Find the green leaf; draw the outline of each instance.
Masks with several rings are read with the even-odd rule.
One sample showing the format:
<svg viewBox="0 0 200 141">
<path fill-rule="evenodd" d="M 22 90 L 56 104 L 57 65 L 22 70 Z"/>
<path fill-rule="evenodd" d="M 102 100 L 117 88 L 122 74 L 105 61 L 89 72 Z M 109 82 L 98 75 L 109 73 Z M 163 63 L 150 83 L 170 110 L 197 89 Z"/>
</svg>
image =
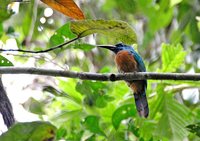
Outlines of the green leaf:
<svg viewBox="0 0 200 141">
<path fill-rule="evenodd" d="M 53 141 L 55 136 L 56 130 L 55 126 L 54 126 L 48 122 L 35 121 L 35 122 L 18 123 L 14 125 L 6 132 L 1 135 L 0 138 L 1 141 L 43 141 L 47 140 L 49 141 Z"/>
<path fill-rule="evenodd" d="M 176 70 L 177 69 L 182 65 L 186 55 L 186 53 L 187 52 L 183 51 L 183 47 L 179 44 L 175 46 L 173 45 L 162 44 L 162 72 L 175 72 Z"/>
<path fill-rule="evenodd" d="M 4 23 L 0 22 L 0 39 L 4 32 L 3 25 L 3 24 Z"/>
<path fill-rule="evenodd" d="M 141 137 L 145 140 L 148 140 L 149 141 L 154 137 L 153 134 L 155 130 L 155 128 L 157 124 L 156 125 L 155 121 L 151 120 L 144 120 L 142 124 L 139 129 L 140 137 Z"/>
<path fill-rule="evenodd" d="M 71 24 L 71 31 L 79 37 L 83 37 L 96 33 L 105 35 L 109 37 L 110 38 L 114 39 L 118 42 L 122 42 L 126 44 L 132 44 L 137 43 L 137 39 L 136 34 L 130 25 L 129 25 L 125 22 L 117 20 L 84 20 L 80 21 L 72 21 Z"/>
<path fill-rule="evenodd" d="M 185 126 L 189 124 L 192 120 L 190 116 L 190 112 L 188 108 L 183 105 L 179 104 L 178 102 L 174 100 L 173 96 L 171 93 L 167 93 L 165 92 L 161 89 L 159 89 L 158 94 L 159 96 L 157 100 L 155 101 L 160 101 L 151 106 L 154 107 L 160 107 L 158 108 L 157 109 L 157 113 L 161 114 L 161 118 L 160 116 L 155 132 L 155 136 L 156 135 L 162 138 L 165 137 L 169 139 L 170 140 L 182 141 L 188 134 L 187 130 L 186 130 Z"/>
<path fill-rule="evenodd" d="M 32 0 L 30 0 L 29 4 L 24 7 L 26 9 L 23 9 L 27 12 L 24 12 L 23 17 L 21 20 L 22 20 L 22 24 L 21 22 L 22 25 L 21 25 L 24 35 L 25 38 L 28 36 L 29 32 L 30 29 L 32 25 L 31 25 L 33 21 L 33 19 L 29 17 L 31 17 L 33 15 L 34 11 L 34 1 Z M 34 23 L 37 24 L 37 22 Z M 35 34 L 34 32 L 33 34 Z"/>
<path fill-rule="evenodd" d="M 190 34 L 191 38 L 194 43 L 200 43 L 200 38 L 199 40 L 200 34 L 200 30 L 198 29 L 197 22 L 195 19 L 192 19 L 190 23 Z"/>
<path fill-rule="evenodd" d="M 81 100 L 78 100 L 72 96 L 71 96 L 63 91 L 62 90 L 58 90 L 55 88 L 49 85 L 50 86 L 44 86 L 43 90 L 44 92 L 48 92 L 52 94 L 57 97 L 62 97 L 67 98 L 77 103 L 81 102 L 79 101 Z"/>
<path fill-rule="evenodd" d="M 101 135 L 106 136 L 104 132 L 102 130 L 99 125 L 99 120 L 100 118 L 96 116 L 91 115 L 89 116 L 88 116 L 84 119 L 83 124 L 86 128 L 87 129 L 93 133 Z"/>
<path fill-rule="evenodd" d="M 53 116 L 52 120 L 57 122 L 58 123 L 64 124 L 63 123 L 74 119 L 78 117 L 79 117 L 79 118 L 83 116 L 84 114 L 82 110 L 83 109 L 79 109 L 79 110 L 66 111 L 62 110 L 61 113 L 57 114 L 59 115 L 54 115 L 54 118 Z"/>
<path fill-rule="evenodd" d="M 78 92 L 77 92 L 75 88 L 76 88 L 77 81 L 74 79 L 68 79 L 67 81 L 63 80 L 59 80 L 59 87 L 61 90 L 60 89 L 61 93 L 63 90 L 63 93 L 66 93 L 63 95 L 68 96 L 67 95 L 72 98 L 75 99 L 73 100 L 78 102 L 76 103 L 81 103 L 82 101 L 82 95 Z M 62 95 L 64 94 L 60 94 Z"/>
<path fill-rule="evenodd" d="M 59 140 L 66 136 L 67 132 L 65 128 L 63 127 L 62 127 L 58 129 L 56 133 L 56 139 Z"/>
<path fill-rule="evenodd" d="M 0 56 L 0 66 L 13 66 L 12 62 L 11 62 L 6 58 L 1 55 Z"/>
<path fill-rule="evenodd" d="M 107 102 L 114 100 L 115 99 L 111 97 L 107 95 L 106 95 L 108 87 L 107 86 L 107 85 L 101 82 L 93 81 L 81 81 L 79 82 L 78 82 L 76 86 L 76 90 L 82 94 L 85 95 L 84 102 L 84 104 L 91 106 L 95 106 L 99 108 L 105 108 L 103 107 L 107 106 Z"/>
<path fill-rule="evenodd" d="M 182 0 L 170 0 L 170 6 L 172 7 L 182 2 Z"/>
<path fill-rule="evenodd" d="M 132 121 L 131 120 L 128 124 L 128 131 L 132 132 L 136 137 L 139 137 L 140 136 L 139 132 L 139 128 L 135 126 L 134 122 Z"/>
<path fill-rule="evenodd" d="M 186 126 L 186 127 L 190 132 L 195 134 L 200 137 L 200 121 L 199 123 L 193 124 Z"/>
<path fill-rule="evenodd" d="M 93 135 L 91 136 L 84 141 L 96 141 L 96 137 L 97 136 Z"/>
<path fill-rule="evenodd" d="M 96 46 L 94 46 L 90 44 L 82 43 L 80 44 L 75 44 L 73 48 L 73 45 L 72 48 L 84 50 L 82 51 L 89 51 L 95 47 Z"/>
<path fill-rule="evenodd" d="M 99 72 L 100 73 L 107 73 L 112 72 L 110 67 L 109 66 L 105 66 L 102 68 L 101 69 Z"/>
<path fill-rule="evenodd" d="M 152 3 L 151 1 L 142 0 L 138 0 L 140 1 L 137 1 L 139 7 L 144 13 L 148 18 L 148 32 L 149 32 L 154 35 L 155 35 L 155 32 L 160 29 L 169 25 L 172 19 L 174 14 L 173 13 L 173 8 L 169 8 L 169 1 L 164 0 L 157 2 L 153 4 Z"/>
<path fill-rule="evenodd" d="M 51 47 L 64 43 L 65 40 L 63 36 L 58 34 L 59 35 L 55 34 L 51 36 L 50 39 L 49 45 L 50 44 L 49 46 Z"/>
<path fill-rule="evenodd" d="M 45 114 L 43 107 L 46 105 L 42 102 L 38 101 L 37 100 L 33 98 L 29 98 L 28 101 L 27 101 L 24 103 L 25 107 L 28 107 L 28 110 L 33 113 L 41 115 Z"/>
<path fill-rule="evenodd" d="M 13 10 L 8 10 L 7 5 L 8 7 L 8 4 L 12 1 L 10 0 L 0 0 L 1 5 L 0 8 L 0 22 L 4 21 L 9 18 L 12 14 L 15 14 L 11 11 Z"/>
<path fill-rule="evenodd" d="M 55 33 L 51 36 L 49 45 L 50 47 L 58 45 L 65 42 L 65 41 L 75 38 L 76 35 L 72 33 L 72 32 L 70 28 L 70 24 L 68 23 L 64 25 L 58 29 L 57 29 Z"/>
<path fill-rule="evenodd" d="M 119 8 L 121 8 L 121 10 L 125 11 L 132 14 L 136 12 L 137 8 L 137 4 L 136 0 L 125 0 L 127 1 L 121 0 L 117 0 L 116 2 Z"/>
<path fill-rule="evenodd" d="M 121 122 L 123 120 L 136 115 L 136 111 L 134 105 L 132 104 L 126 104 L 128 105 L 124 105 L 115 110 L 112 116 L 112 123 L 115 129 L 118 129 Z"/>
</svg>

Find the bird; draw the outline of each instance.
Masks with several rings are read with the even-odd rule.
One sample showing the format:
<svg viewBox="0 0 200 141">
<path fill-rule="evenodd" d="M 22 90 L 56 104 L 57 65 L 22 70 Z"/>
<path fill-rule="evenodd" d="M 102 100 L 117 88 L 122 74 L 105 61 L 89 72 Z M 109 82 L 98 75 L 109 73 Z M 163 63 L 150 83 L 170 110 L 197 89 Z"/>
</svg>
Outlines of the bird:
<svg viewBox="0 0 200 141">
<path fill-rule="evenodd" d="M 142 58 L 141 57 L 134 49 L 132 46 L 126 45 L 122 43 L 119 43 L 115 45 L 99 45 L 96 47 L 104 48 L 109 50 L 115 53 L 115 63 L 117 66 L 118 71 L 121 73 L 140 72 L 146 72 L 146 68 Z M 146 95 L 147 84 L 147 80 L 129 80 L 131 81 L 126 81 L 126 82 L 131 89 L 132 89 L 135 101 L 137 111 L 140 117 L 144 117 L 147 118 L 149 114 L 149 110 L 148 103 Z"/>
</svg>

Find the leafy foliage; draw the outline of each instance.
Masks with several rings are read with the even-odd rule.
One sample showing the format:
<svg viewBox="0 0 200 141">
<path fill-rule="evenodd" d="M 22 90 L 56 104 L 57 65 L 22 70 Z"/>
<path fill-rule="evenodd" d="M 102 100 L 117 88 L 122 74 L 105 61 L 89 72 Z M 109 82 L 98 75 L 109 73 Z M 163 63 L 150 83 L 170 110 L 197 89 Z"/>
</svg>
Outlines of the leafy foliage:
<svg viewBox="0 0 200 141">
<path fill-rule="evenodd" d="M 47 1 L 47 7 L 51 6 L 60 12 L 54 11 L 50 17 L 45 15 L 46 8 L 44 4 L 36 2 L 32 0 L 28 3 L 24 2 L 20 4 L 19 11 L 14 15 L 12 8 L 16 3 L 10 5 L 11 0 L 5 0 L 1 2 L 0 11 L 0 45 L 5 48 L 10 39 L 15 40 L 19 49 L 36 50 L 53 47 L 75 38 L 80 37 L 76 41 L 59 50 L 38 55 L 34 54 L 30 55 L 10 52 L 1 56 L 0 57 L 1 66 L 12 66 L 12 63 L 6 58 L 13 57 L 13 64 L 22 65 L 29 62 L 36 67 L 52 68 L 75 71 L 83 71 L 105 73 L 112 73 L 117 71 L 114 61 L 114 56 L 109 52 L 95 48 L 94 44 L 113 44 L 121 42 L 131 45 L 137 43 L 138 51 L 142 56 L 148 71 L 155 72 L 200 72 L 199 60 L 200 52 L 199 46 L 200 26 L 199 14 L 200 12 L 200 3 L 196 0 L 161 0 L 157 1 L 149 0 L 107 0 L 101 1 L 97 0 L 77 1 L 77 3 L 84 12 L 87 19 L 80 21 L 73 21 L 69 18 L 64 18 L 59 9 L 65 8 L 66 15 L 72 14 L 72 18 L 80 19 L 84 18 L 80 10 L 72 0 L 68 1 L 57 0 Z M 199 127 L 200 111 L 199 100 L 195 104 L 196 98 L 193 97 L 189 99 L 185 98 L 184 91 L 187 90 L 187 96 L 197 93 L 199 96 L 199 92 L 193 92 L 192 89 L 199 91 L 200 83 L 197 81 L 158 81 L 148 80 L 147 95 L 150 111 L 148 119 L 140 118 L 137 114 L 132 93 L 124 82 L 113 82 L 83 81 L 72 79 L 54 78 L 49 78 L 37 77 L 32 85 L 22 87 L 22 88 L 40 90 L 45 94 L 39 99 L 31 98 L 22 105 L 30 112 L 36 114 L 41 120 L 48 119 L 52 124 L 44 122 L 18 123 L 0 136 L 0 140 L 13 140 L 14 137 L 19 140 L 68 140 L 72 141 L 85 140 L 91 141 L 98 140 L 118 141 L 125 140 L 149 140 L 153 141 L 162 140 L 166 141 L 171 140 L 199 140 Z M 67 2 L 71 2 L 72 6 L 65 6 Z M 95 17 L 101 18 L 101 20 L 94 18 Z M 75 10 L 69 8 L 75 8 Z"/>
<path fill-rule="evenodd" d="M 101 128 L 99 126 L 99 118 L 96 116 L 88 116 L 84 119 L 83 124 L 86 128 L 87 129 L 94 133 L 95 133 L 105 136 L 105 134 Z"/>
<path fill-rule="evenodd" d="M 183 51 L 183 47 L 179 44 L 176 46 L 169 45 L 163 44 L 162 45 L 162 71 L 165 72 L 175 72 L 177 68 L 181 67 L 180 66 L 183 62 L 185 58 L 186 54 L 186 53 L 187 52 Z"/>
<path fill-rule="evenodd" d="M 197 124 L 193 124 L 186 126 L 189 131 L 195 134 L 200 137 L 200 123 L 195 123 Z"/>
<path fill-rule="evenodd" d="M 120 126 L 121 121 L 129 117 L 135 116 L 136 115 L 136 111 L 133 104 L 126 104 L 128 105 L 124 105 L 120 107 L 113 113 L 112 118 L 112 123 L 116 130 L 117 128 L 118 130 L 119 124 Z"/>
<path fill-rule="evenodd" d="M 11 141 L 9 140 L 17 141 L 22 140 L 20 141 L 35 140 L 40 141 L 49 140 L 49 141 L 54 139 L 55 138 L 56 128 L 51 124 L 47 122 L 43 122 L 39 121 L 40 122 L 35 121 L 37 122 L 23 123 L 18 123 L 11 127 L 10 130 L 0 136 L 0 140 L 3 141 Z"/>
<path fill-rule="evenodd" d="M 135 33 L 131 27 L 126 23 L 122 21 L 112 20 L 86 20 L 84 21 L 73 21 L 71 24 L 71 28 L 72 32 L 76 34 L 79 37 L 83 37 L 87 36 L 91 34 L 97 33 L 105 35 L 109 37 L 109 38 L 113 38 L 116 40 L 114 41 L 123 42 L 127 44 L 133 44 L 137 42 L 137 38 Z"/>
<path fill-rule="evenodd" d="M 10 2 L 10 0 L 0 0 L 1 5 L 0 12 L 0 22 L 1 22 L 9 18 L 13 13 L 11 9 L 9 9 L 8 11 L 7 6 Z"/>
<path fill-rule="evenodd" d="M 70 23 L 68 23 L 64 25 L 55 31 L 57 32 L 53 33 L 55 34 L 51 36 L 50 41 L 50 47 L 52 47 L 60 44 L 66 42 L 67 38 L 68 40 L 74 38 L 75 38 L 76 35 L 71 32 L 70 27 Z"/>
<path fill-rule="evenodd" d="M 157 136 L 164 137 L 171 139 L 172 140 L 183 140 L 188 134 L 188 133 L 185 127 L 189 123 L 191 119 L 188 118 L 190 114 L 189 109 L 188 109 L 184 106 L 180 104 L 173 99 L 173 95 L 169 93 L 162 94 L 165 92 L 159 91 L 160 94 L 159 95 L 158 101 L 159 101 L 158 105 L 156 107 L 160 106 L 159 107 L 159 111 L 156 112 L 158 112 L 162 111 L 162 115 L 159 121 L 155 132 Z M 166 132 L 163 132 L 164 131 Z"/>
</svg>

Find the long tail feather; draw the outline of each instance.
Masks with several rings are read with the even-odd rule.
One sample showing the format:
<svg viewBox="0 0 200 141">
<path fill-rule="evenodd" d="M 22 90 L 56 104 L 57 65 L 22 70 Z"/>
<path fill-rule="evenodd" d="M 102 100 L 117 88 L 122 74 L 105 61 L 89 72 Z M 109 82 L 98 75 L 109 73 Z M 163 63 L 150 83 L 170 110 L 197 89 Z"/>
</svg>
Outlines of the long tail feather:
<svg viewBox="0 0 200 141">
<path fill-rule="evenodd" d="M 134 96 L 137 110 L 140 116 L 143 117 L 147 118 L 149 114 L 149 111 L 148 104 L 145 92 L 142 94 L 138 94 L 134 93 Z"/>
</svg>

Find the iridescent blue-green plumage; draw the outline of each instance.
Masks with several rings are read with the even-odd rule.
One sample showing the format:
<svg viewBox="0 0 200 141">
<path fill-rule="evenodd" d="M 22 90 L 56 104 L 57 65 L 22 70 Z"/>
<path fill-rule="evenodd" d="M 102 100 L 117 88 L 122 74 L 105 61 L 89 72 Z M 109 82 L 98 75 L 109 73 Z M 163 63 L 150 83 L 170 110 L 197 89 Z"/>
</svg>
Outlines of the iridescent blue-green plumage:
<svg viewBox="0 0 200 141">
<path fill-rule="evenodd" d="M 144 63 L 142 59 L 138 53 L 130 46 L 120 43 L 118 44 L 116 44 L 115 47 L 111 46 L 98 46 L 100 47 L 108 49 L 112 51 L 116 54 L 115 59 L 116 64 L 118 68 L 119 72 L 145 72 L 146 70 Z M 134 92 L 134 96 L 137 110 L 140 116 L 145 117 L 147 117 L 149 113 L 148 103 L 147 101 L 146 94 L 147 80 L 134 80 L 130 81 L 126 81 L 129 86 Z"/>
</svg>

